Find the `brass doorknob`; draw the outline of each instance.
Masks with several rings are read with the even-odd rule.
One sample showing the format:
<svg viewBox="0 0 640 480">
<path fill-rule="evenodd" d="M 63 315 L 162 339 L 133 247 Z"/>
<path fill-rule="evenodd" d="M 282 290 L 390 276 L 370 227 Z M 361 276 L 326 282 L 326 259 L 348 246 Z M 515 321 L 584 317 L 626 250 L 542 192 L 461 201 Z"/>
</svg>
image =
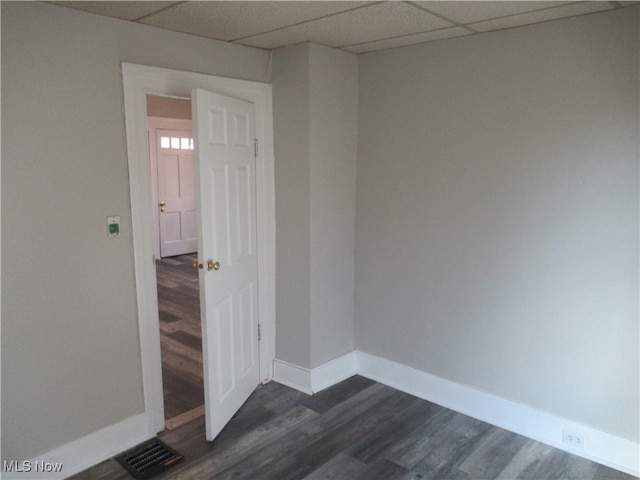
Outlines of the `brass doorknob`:
<svg viewBox="0 0 640 480">
<path fill-rule="evenodd" d="M 192 263 L 194 269 L 200 269 L 204 268 L 204 265 L 202 264 L 200 264 L 196 261 L 194 261 L 193 264 Z"/>
<path fill-rule="evenodd" d="M 220 269 L 220 263 L 216 261 L 217 262 L 213 262 L 213 260 L 208 260 L 207 263 L 207 269 L 208 271 L 215 270 L 217 270 L 216 271 Z"/>
<path fill-rule="evenodd" d="M 165 211 L 165 207 L 166 203 L 164 201 L 160 201 L 162 202 L 159 202 L 160 208 L 161 206 L 160 211 L 163 212 Z"/>
</svg>

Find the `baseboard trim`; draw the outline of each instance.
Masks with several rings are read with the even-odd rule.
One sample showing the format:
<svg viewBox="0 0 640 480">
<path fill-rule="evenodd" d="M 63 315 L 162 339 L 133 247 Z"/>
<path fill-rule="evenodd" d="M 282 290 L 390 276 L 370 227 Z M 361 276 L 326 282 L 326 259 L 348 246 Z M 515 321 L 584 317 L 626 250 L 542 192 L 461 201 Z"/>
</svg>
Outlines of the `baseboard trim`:
<svg viewBox="0 0 640 480">
<path fill-rule="evenodd" d="M 356 374 L 357 356 L 357 352 L 352 351 L 312 369 L 298 366 L 282 360 L 275 359 L 273 365 L 273 380 L 307 394 L 312 395 L 340 382 Z"/>
<path fill-rule="evenodd" d="M 585 425 L 460 384 L 446 380 L 414 368 L 363 352 L 354 351 L 313 369 L 304 368 L 278 359 L 274 360 L 274 381 L 311 395 L 352 376 L 357 374 L 418 397 L 565 451 L 635 476 L 640 476 L 640 444 L 601 431 Z M 585 437 L 584 449 L 574 448 L 562 442 L 564 430 Z"/>
<path fill-rule="evenodd" d="M 71 442 L 26 462 L 18 462 L 22 472 L 15 472 L 3 471 L 2 478 L 8 480 L 14 479 L 18 480 L 63 479 L 80 472 L 120 453 L 154 436 L 155 432 L 150 432 L 150 423 L 147 414 L 140 414 Z M 41 470 L 61 464 L 61 471 L 51 471 L 47 472 Z"/>
<path fill-rule="evenodd" d="M 635 476 L 640 476 L 640 444 L 601 431 L 461 384 L 455 383 L 399 363 L 359 351 L 353 351 L 312 369 L 305 368 L 277 359 L 273 363 L 273 380 L 310 395 L 317 393 L 354 375 L 358 374 L 399 390 L 516 433 Z M 8 480 L 64 479 L 112 457 L 154 436 L 147 414 L 140 414 L 62 446 L 29 461 L 30 471 L 16 472 L 3 472 L 2 478 Z M 585 441 L 584 449 L 574 449 L 561 441 L 565 430 L 584 435 Z M 61 472 L 36 472 L 36 465 L 63 464 Z"/>
<path fill-rule="evenodd" d="M 313 395 L 313 391 L 311 387 L 311 378 L 310 369 L 298 366 L 282 360 L 274 359 L 273 364 L 273 376 L 272 380 L 276 382 L 284 385 L 309 395 Z"/>
<path fill-rule="evenodd" d="M 316 393 L 357 374 L 357 355 L 356 351 L 352 351 L 315 368 L 311 369 L 311 383 L 313 392 Z"/>
<path fill-rule="evenodd" d="M 635 476 L 640 475 L 640 444 L 595 429 L 591 427 L 486 393 L 467 386 L 446 380 L 402 364 L 361 352 L 357 352 L 357 374 L 418 397 L 516 433 Z M 573 448 L 562 442 L 564 430 L 583 435 L 586 440 L 583 449 Z"/>
</svg>

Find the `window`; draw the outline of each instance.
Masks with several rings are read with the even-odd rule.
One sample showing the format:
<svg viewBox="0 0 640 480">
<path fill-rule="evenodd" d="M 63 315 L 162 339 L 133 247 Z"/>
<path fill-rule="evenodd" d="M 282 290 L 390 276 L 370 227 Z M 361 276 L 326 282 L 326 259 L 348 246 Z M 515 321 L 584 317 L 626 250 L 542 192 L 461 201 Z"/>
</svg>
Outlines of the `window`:
<svg viewBox="0 0 640 480">
<path fill-rule="evenodd" d="M 160 139 L 160 148 L 165 149 L 194 150 L 194 142 L 193 138 L 189 137 L 174 137 L 162 136 Z"/>
</svg>

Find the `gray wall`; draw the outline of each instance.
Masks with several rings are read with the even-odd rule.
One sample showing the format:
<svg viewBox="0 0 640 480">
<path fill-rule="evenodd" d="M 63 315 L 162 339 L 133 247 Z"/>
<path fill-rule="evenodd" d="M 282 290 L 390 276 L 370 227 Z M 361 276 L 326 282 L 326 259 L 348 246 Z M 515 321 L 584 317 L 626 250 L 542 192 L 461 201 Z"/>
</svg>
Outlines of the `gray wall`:
<svg viewBox="0 0 640 480">
<path fill-rule="evenodd" d="M 277 358 L 307 368 L 312 368 L 353 350 L 355 211 L 357 136 L 357 56 L 314 44 L 301 44 L 276 50 L 273 59 L 274 134 L 276 163 L 277 301 Z"/>
<path fill-rule="evenodd" d="M 274 51 L 272 70 L 272 92 L 273 96 L 276 215 L 276 357 L 296 365 L 310 367 L 310 220 L 309 211 L 310 207 L 309 120 L 309 44 L 300 45 Z"/>
<path fill-rule="evenodd" d="M 2 316 L 2 459 L 30 458 L 144 411 L 133 270 L 129 189 L 126 152 L 121 62 L 125 61 L 266 82 L 268 52 L 223 43 L 109 19 L 46 4 L 2 2 Z M 112 240 L 106 236 L 106 216 L 120 214 L 123 236 Z"/>
<path fill-rule="evenodd" d="M 312 44 L 310 48 L 310 133 L 310 199 L 310 242 L 311 304 L 310 308 L 311 324 L 311 368 L 315 367 L 354 349 L 354 315 L 356 174 L 357 152 L 357 96 L 358 80 L 357 59 L 355 55 L 326 47 Z"/>
<path fill-rule="evenodd" d="M 639 143 L 638 7 L 629 7 L 622 10 L 471 37 L 360 56 L 356 257 L 356 349 L 373 354 L 638 442 L 639 321 L 638 317 Z"/>
<path fill-rule="evenodd" d="M 277 357 L 310 368 L 353 349 L 353 209 L 356 124 L 358 128 L 358 185 L 356 234 L 356 348 L 638 441 L 638 8 L 628 9 L 531 27 L 379 53 L 355 57 L 323 47 L 303 45 L 275 51 L 273 70 L 277 229 Z M 268 82 L 268 53 L 37 3 L 2 3 L 2 231 L 2 368 L 2 459 L 30 458 L 142 412 L 143 404 L 133 270 L 121 66 L 123 61 Z M 118 239 L 106 238 L 106 215 L 121 215 L 124 235 Z"/>
</svg>

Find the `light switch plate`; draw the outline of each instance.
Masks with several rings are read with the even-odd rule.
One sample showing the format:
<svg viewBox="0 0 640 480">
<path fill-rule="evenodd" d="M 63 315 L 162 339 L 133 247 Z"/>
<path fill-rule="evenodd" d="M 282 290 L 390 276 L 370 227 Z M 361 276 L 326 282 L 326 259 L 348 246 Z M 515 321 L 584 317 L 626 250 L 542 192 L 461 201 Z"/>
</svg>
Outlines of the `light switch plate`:
<svg viewBox="0 0 640 480">
<path fill-rule="evenodd" d="M 107 216 L 107 233 L 108 237 L 118 237 L 121 235 L 120 224 L 120 216 Z"/>
</svg>

